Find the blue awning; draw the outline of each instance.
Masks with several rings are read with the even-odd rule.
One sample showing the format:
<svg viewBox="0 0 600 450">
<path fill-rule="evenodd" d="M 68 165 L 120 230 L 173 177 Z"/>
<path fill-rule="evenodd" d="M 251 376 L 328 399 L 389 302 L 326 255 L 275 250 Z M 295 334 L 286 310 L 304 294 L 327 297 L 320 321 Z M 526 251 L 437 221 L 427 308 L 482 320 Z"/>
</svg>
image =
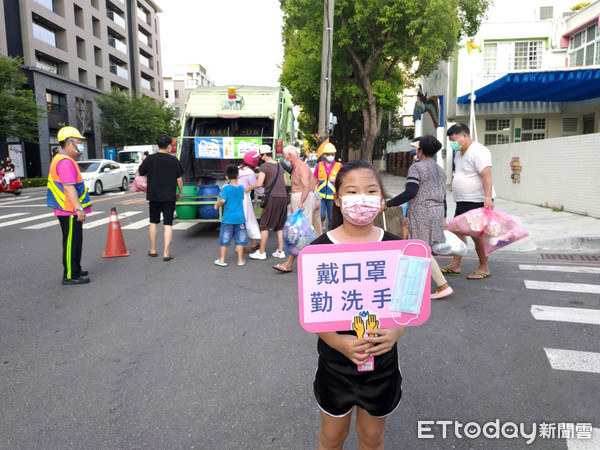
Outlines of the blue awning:
<svg viewBox="0 0 600 450">
<path fill-rule="evenodd" d="M 489 84 L 475 91 L 476 98 L 474 103 L 523 102 L 567 102 L 587 100 L 600 97 L 600 69 L 581 69 L 577 70 L 567 70 L 536 72 L 514 73 L 508 74 Z M 457 98 L 457 104 L 470 104 L 470 93 Z"/>
</svg>

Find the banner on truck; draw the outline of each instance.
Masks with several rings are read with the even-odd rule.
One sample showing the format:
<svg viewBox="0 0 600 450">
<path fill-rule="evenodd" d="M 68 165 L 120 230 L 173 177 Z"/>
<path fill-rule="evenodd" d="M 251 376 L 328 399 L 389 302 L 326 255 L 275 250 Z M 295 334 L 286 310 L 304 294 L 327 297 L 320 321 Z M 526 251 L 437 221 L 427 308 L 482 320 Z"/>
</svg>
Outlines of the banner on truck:
<svg viewBox="0 0 600 450">
<path fill-rule="evenodd" d="M 253 150 L 257 151 L 262 143 L 262 138 L 230 137 L 218 137 L 212 138 L 202 137 L 194 138 L 195 153 L 195 157 L 199 159 L 241 159 L 248 151 Z"/>
</svg>

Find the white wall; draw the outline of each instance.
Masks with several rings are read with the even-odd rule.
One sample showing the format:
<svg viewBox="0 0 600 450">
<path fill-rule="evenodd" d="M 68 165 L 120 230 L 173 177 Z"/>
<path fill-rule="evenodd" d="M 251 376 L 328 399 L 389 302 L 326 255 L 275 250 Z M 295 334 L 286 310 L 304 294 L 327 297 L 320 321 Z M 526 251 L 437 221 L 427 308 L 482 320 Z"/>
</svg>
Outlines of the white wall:
<svg viewBox="0 0 600 450">
<path fill-rule="evenodd" d="M 559 208 L 563 206 L 565 211 L 588 215 L 600 219 L 600 133 L 592 134 L 501 145 L 490 146 L 493 167 L 492 171 L 493 181 L 497 196 L 503 199 L 536 205 L 546 205 Z M 519 157 L 522 168 L 520 183 L 512 184 L 510 162 L 512 157 Z"/>
</svg>

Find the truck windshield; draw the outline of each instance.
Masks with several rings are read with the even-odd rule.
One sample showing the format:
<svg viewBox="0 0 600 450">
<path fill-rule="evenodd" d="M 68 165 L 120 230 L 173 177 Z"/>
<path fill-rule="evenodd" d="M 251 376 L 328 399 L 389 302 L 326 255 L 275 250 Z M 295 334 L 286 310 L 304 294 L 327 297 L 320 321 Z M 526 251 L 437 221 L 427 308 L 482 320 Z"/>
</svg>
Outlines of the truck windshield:
<svg viewBox="0 0 600 450">
<path fill-rule="evenodd" d="M 117 162 L 126 164 L 129 163 L 134 163 L 136 164 L 141 163 L 141 158 L 139 153 L 137 152 L 119 152 L 117 155 Z"/>
</svg>

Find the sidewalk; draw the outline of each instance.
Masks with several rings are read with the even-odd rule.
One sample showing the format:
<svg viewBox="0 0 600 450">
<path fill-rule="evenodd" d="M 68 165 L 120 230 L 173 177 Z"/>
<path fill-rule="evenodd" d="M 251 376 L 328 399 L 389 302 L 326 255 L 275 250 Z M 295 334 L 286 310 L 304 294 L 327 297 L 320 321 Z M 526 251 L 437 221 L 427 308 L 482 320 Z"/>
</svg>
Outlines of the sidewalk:
<svg viewBox="0 0 600 450">
<path fill-rule="evenodd" d="M 595 253 L 600 254 L 600 219 L 564 212 L 556 212 L 551 209 L 527 204 L 514 202 L 497 198 L 495 202 L 495 208 L 510 215 L 529 233 L 528 237 L 498 250 L 498 252 L 506 251 L 519 252 L 532 252 L 536 251 L 574 253 L 578 252 Z M 392 197 L 397 195 L 404 191 L 406 178 L 381 172 L 383 183 L 388 195 Z M 453 217 L 455 208 L 452 192 L 447 190 L 448 219 Z M 469 247 L 474 248 L 471 240 L 469 238 Z"/>
</svg>

